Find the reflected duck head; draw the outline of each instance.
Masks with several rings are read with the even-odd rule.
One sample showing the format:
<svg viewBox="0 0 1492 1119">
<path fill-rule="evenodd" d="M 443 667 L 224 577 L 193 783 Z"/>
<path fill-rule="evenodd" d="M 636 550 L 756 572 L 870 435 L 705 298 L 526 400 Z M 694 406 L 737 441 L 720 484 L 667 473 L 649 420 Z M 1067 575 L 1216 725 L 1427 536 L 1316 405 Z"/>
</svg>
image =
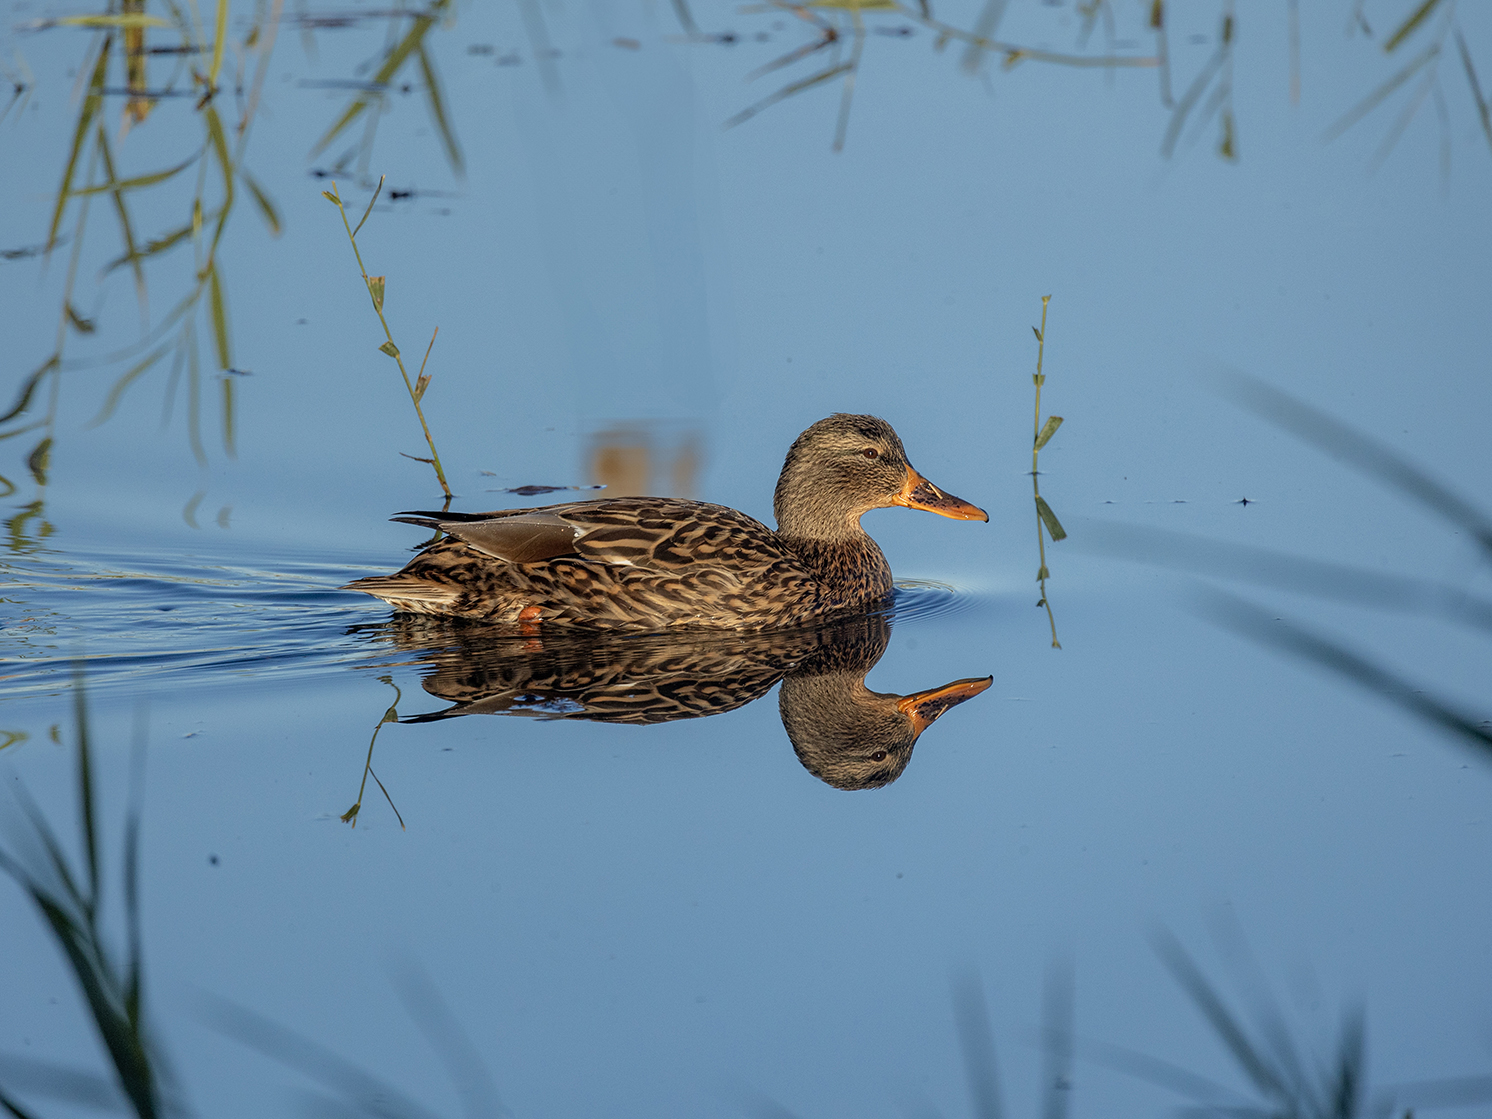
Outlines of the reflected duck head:
<svg viewBox="0 0 1492 1119">
<path fill-rule="evenodd" d="M 912 468 L 901 440 L 888 422 L 868 415 L 837 414 L 813 424 L 795 440 L 788 452 L 773 498 L 779 534 L 796 537 L 827 539 L 860 533 L 858 518 L 875 508 L 898 506 L 929 511 L 955 519 L 988 521 L 987 512 L 940 489 Z"/>
<path fill-rule="evenodd" d="M 991 686 L 992 677 L 962 679 L 942 686 L 906 695 L 875 693 L 864 686 L 863 679 L 840 673 L 792 675 L 783 681 L 778 701 L 782 722 L 801 764 L 818 778 L 838 788 L 852 790 L 882 787 L 896 780 L 906 768 L 920 734 L 950 708 L 976 696 Z"/>
</svg>

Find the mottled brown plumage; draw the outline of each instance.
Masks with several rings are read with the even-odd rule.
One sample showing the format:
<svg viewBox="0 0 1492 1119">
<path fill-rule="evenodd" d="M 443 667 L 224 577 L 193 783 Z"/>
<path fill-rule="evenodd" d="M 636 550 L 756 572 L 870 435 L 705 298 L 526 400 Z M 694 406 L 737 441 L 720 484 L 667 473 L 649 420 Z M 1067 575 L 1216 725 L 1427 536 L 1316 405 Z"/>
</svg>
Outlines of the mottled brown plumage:
<svg viewBox="0 0 1492 1119">
<path fill-rule="evenodd" d="M 634 497 L 474 514 L 421 512 L 394 518 L 448 533 L 394 575 L 358 579 L 347 586 L 386 600 L 400 610 L 505 623 L 653 630 L 680 627 L 751 629 L 785 628 L 873 609 L 887 601 L 892 586 L 890 568 L 879 548 L 860 526 L 858 518 L 871 509 L 900 504 L 960 519 L 989 519 L 983 511 L 938 489 L 912 469 L 894 429 L 876 417 L 839 414 L 815 424 L 796 439 L 786 458 L 774 499 L 777 531 L 729 507 L 682 499 Z"/>
</svg>

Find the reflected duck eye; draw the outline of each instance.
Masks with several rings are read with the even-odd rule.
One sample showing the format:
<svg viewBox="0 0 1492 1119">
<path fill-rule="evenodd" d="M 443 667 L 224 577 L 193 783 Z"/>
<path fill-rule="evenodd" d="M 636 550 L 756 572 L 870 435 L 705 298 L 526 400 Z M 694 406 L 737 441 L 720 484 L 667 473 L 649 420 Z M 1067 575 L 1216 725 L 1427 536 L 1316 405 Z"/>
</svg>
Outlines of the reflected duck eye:
<svg viewBox="0 0 1492 1119">
<path fill-rule="evenodd" d="M 879 452 L 874 448 L 867 448 L 861 453 L 868 459 L 875 459 L 879 457 Z"/>
</svg>

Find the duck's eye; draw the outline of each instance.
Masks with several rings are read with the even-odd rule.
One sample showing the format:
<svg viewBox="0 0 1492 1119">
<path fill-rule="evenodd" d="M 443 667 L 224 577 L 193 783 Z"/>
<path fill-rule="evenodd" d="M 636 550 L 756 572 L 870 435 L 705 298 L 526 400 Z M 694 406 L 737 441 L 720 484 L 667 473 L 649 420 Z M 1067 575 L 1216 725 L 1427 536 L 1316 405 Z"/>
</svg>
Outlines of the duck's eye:
<svg viewBox="0 0 1492 1119">
<path fill-rule="evenodd" d="M 886 750 L 878 750 L 871 755 L 871 761 L 879 762 L 885 760 L 888 755 Z"/>
<path fill-rule="evenodd" d="M 879 457 L 879 453 L 877 449 L 873 448 L 866 448 L 862 453 L 867 459 L 871 459 L 873 460 Z"/>
</svg>

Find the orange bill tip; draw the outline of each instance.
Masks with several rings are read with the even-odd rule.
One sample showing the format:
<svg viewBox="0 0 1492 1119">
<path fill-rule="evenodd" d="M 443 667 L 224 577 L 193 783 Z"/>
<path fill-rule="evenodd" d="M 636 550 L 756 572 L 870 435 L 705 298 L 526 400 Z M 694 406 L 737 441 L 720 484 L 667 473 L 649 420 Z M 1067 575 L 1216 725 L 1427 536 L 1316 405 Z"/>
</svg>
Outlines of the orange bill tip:
<svg viewBox="0 0 1492 1119">
<path fill-rule="evenodd" d="M 941 490 L 908 465 L 908 478 L 903 488 L 892 500 L 892 504 L 905 507 L 933 512 L 952 519 L 989 521 L 988 514 L 982 509 Z"/>
<path fill-rule="evenodd" d="M 981 678 L 966 678 L 935 688 L 904 696 L 897 703 L 898 710 L 910 717 L 919 734 L 940 717 L 948 709 L 976 696 L 992 686 L 993 676 Z"/>
</svg>

